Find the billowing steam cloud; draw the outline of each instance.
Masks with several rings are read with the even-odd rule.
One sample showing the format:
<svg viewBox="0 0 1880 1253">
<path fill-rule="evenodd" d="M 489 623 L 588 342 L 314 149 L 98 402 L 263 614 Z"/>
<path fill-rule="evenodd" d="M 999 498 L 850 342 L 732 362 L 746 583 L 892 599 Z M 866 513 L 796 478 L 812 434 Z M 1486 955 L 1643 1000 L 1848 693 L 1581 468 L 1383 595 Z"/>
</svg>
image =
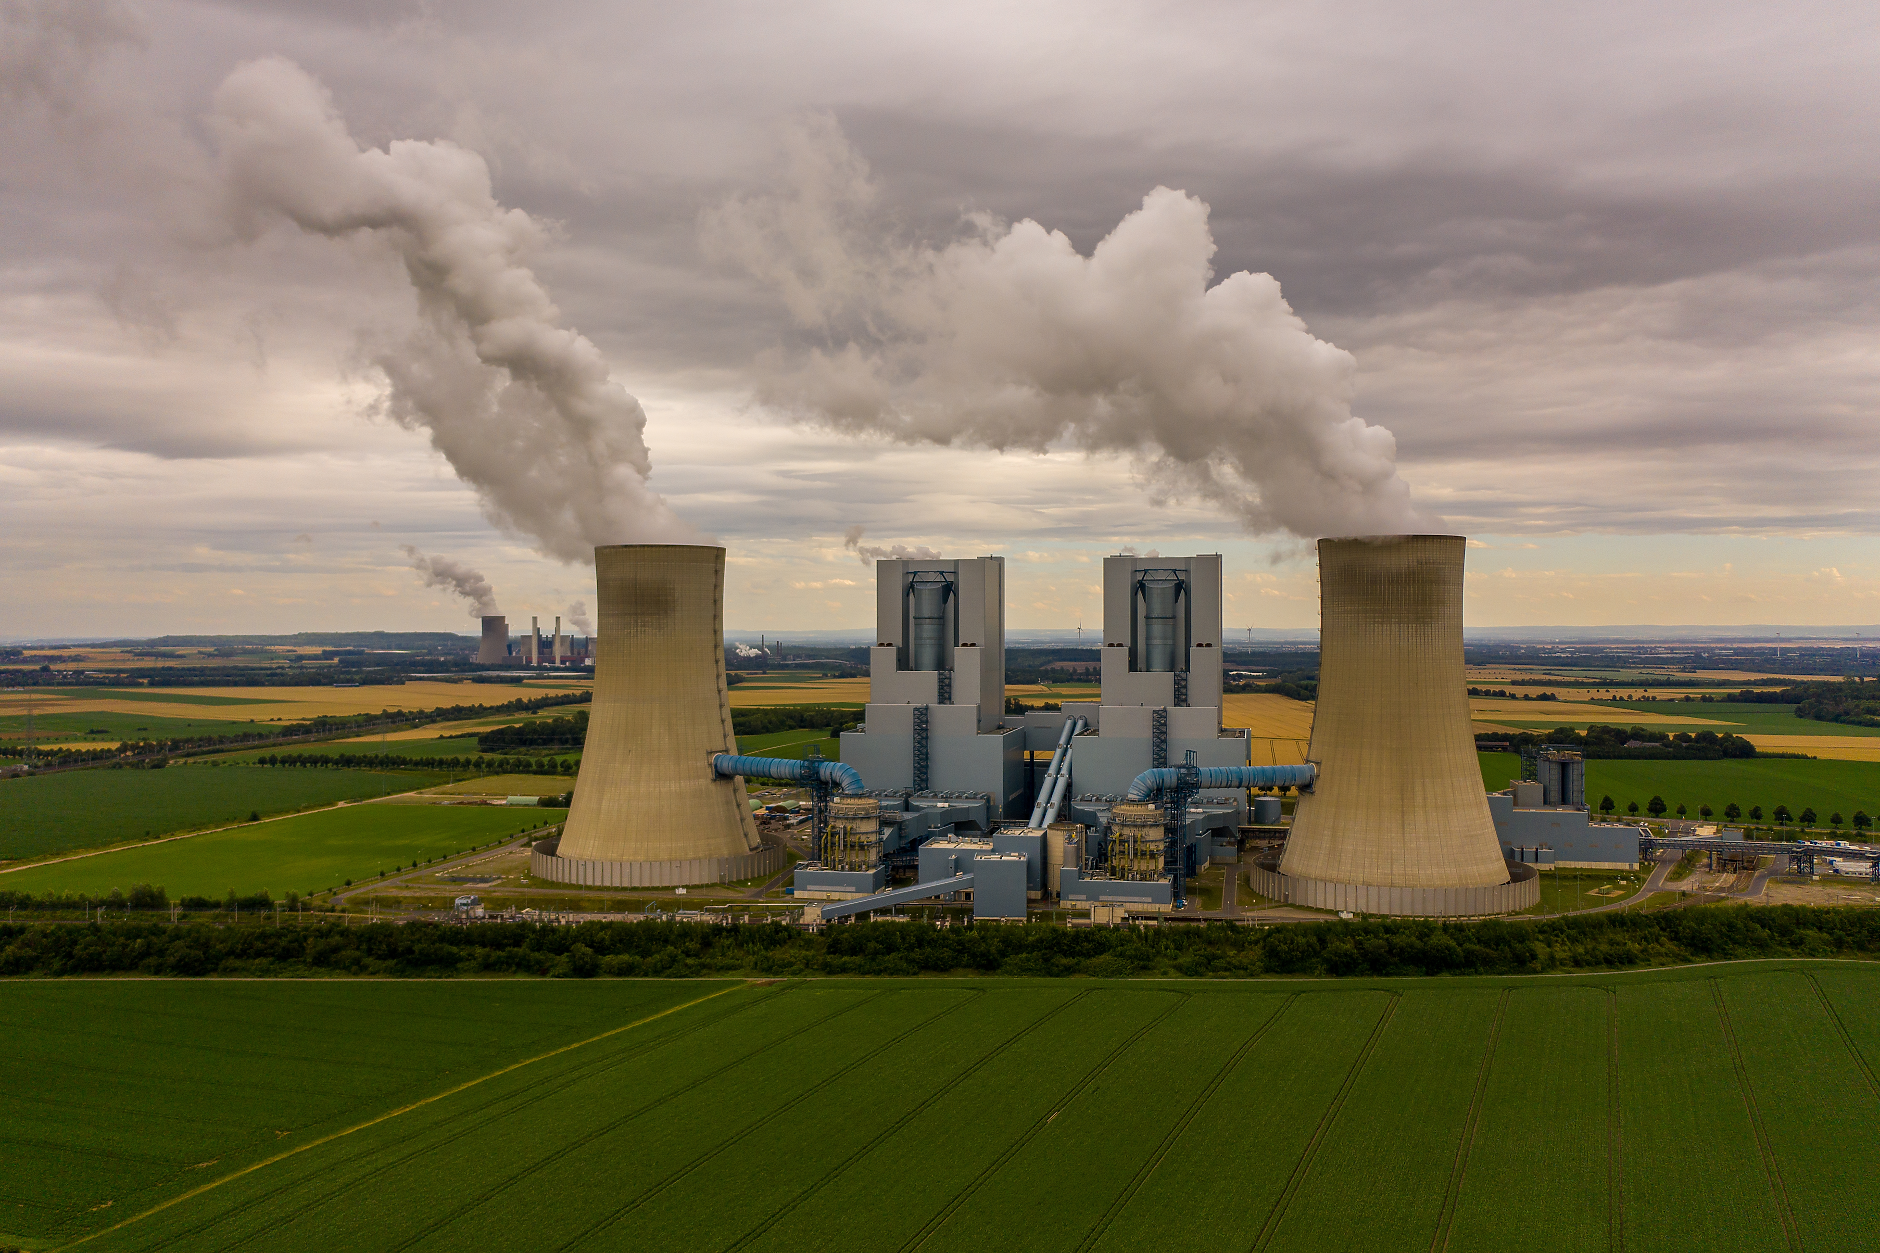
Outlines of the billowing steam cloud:
<svg viewBox="0 0 1880 1253">
<path fill-rule="evenodd" d="M 573 630 L 583 636 L 592 636 L 594 632 L 585 601 L 577 600 L 570 604 L 565 614 Z"/>
<path fill-rule="evenodd" d="M 1437 520 L 1417 511 L 1397 470 L 1393 434 L 1351 415 L 1355 359 L 1309 333 L 1270 275 L 1240 272 L 1214 284 L 1208 206 L 1183 192 L 1159 186 L 1085 258 L 1066 236 L 1028 220 L 1007 226 L 982 217 L 969 220 L 967 237 L 944 248 L 898 247 L 868 227 L 873 190 L 866 167 L 829 120 L 801 127 L 791 140 L 792 187 L 785 196 L 735 200 L 705 216 L 705 246 L 777 288 L 796 320 L 828 337 L 831 347 L 767 362 L 759 382 L 760 400 L 838 430 L 923 442 L 1043 451 L 1055 444 L 1134 454 L 1159 483 L 1214 499 L 1256 533 L 1284 529 L 1299 535 L 1390 533 L 1432 528 Z"/>
<path fill-rule="evenodd" d="M 916 560 L 939 560 L 943 555 L 938 551 L 922 546 L 912 548 L 899 544 L 888 546 L 864 545 L 860 542 L 866 532 L 862 525 L 853 525 L 846 529 L 844 536 L 844 548 L 857 553 L 860 563 L 866 566 L 879 559 Z"/>
<path fill-rule="evenodd" d="M 447 142 L 392 141 L 386 149 L 360 148 L 323 86 L 291 62 L 273 57 L 243 65 L 220 85 L 210 123 L 218 141 L 231 216 L 237 228 L 254 235 L 281 216 L 309 232 L 335 239 L 365 234 L 384 241 L 402 260 L 417 297 L 424 329 L 376 359 L 391 385 L 385 408 L 400 424 L 425 431 L 462 478 L 477 488 L 487 515 L 500 527 L 535 538 L 544 552 L 566 561 L 590 561 L 598 544 L 693 540 L 697 535 L 649 487 L 643 410 L 610 376 L 608 363 L 592 342 L 560 322 L 559 311 L 522 258 L 543 239 L 543 228 L 524 211 L 504 208 L 493 198 L 489 171 L 482 157 Z"/>
<path fill-rule="evenodd" d="M 442 588 L 465 598 L 471 605 L 470 614 L 473 618 L 499 614 L 492 586 L 481 573 L 460 562 L 446 557 L 426 555 L 412 545 L 401 545 L 413 568 L 420 573 L 427 587 Z"/>
</svg>

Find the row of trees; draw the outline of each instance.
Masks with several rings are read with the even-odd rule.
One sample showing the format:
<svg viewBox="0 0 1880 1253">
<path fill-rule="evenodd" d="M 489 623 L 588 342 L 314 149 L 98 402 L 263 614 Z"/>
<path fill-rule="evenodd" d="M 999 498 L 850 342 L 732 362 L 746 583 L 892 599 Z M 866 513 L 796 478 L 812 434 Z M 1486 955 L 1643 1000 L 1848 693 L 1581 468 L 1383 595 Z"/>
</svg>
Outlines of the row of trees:
<svg viewBox="0 0 1880 1253">
<path fill-rule="evenodd" d="M 1820 818 L 1812 807 L 1804 807 L 1798 816 L 1785 805 L 1777 804 L 1769 816 L 1778 825 L 1787 825 L 1793 821 L 1804 827 L 1815 826 Z M 1746 818 L 1757 823 L 1764 820 L 1764 809 L 1759 805 L 1751 806 L 1746 813 L 1736 802 L 1729 802 L 1722 811 L 1723 820 L 1734 822 Z M 1662 818 L 1667 812 L 1667 804 L 1661 796 L 1653 795 L 1644 810 L 1653 818 Z M 1864 830 L 1872 826 L 1872 818 L 1862 810 L 1855 810 L 1850 824 L 1857 830 Z M 1602 814 L 1612 815 L 1616 807 L 1613 797 L 1605 794 L 1597 807 Z M 1830 814 L 1828 821 L 1830 826 L 1838 828 L 1848 822 L 1838 810 Z M 1716 815 L 1716 811 L 1708 804 L 1698 806 L 1698 816 L 1706 820 Z M 1688 817 L 1687 805 L 1680 803 L 1675 808 L 1675 815 L 1681 819 Z M 1636 816 L 1641 810 L 1637 801 L 1628 802 L 1626 813 Z"/>
<path fill-rule="evenodd" d="M 1477 733 L 1477 745 L 1504 745 L 1513 750 L 1540 745 L 1559 745 L 1574 747 L 1591 759 L 1711 760 L 1755 757 L 1759 755 L 1752 742 L 1734 734 L 1709 731 L 1667 733 L 1634 726 L 1627 728 L 1594 723 L 1583 732 L 1566 725 L 1547 732 Z"/>
<path fill-rule="evenodd" d="M 419 758 L 389 753 L 354 754 L 284 753 L 263 755 L 255 760 L 262 766 L 357 769 L 411 769 L 485 773 L 521 773 L 570 775 L 576 772 L 577 764 L 573 759 L 505 756 L 460 756 Z"/>
<path fill-rule="evenodd" d="M 1269 928 L 1230 925 L 1071 929 L 1047 924 L 964 926 L 944 930 L 900 921 L 840 925 L 815 935 L 781 924 L 593 923 L 563 928 L 522 923 L 322 925 L 275 929 L 127 921 L 75 926 L 0 924 L 0 977 L 111 973 L 261 975 L 352 974 L 442 977 L 483 973 L 562 976 L 731 976 L 981 974 L 1040 976 L 1358 976 L 1518 974 L 1654 966 L 1719 959 L 1880 955 L 1880 911 L 1781 906 L 1760 908 L 1721 907 L 1573 916 L 1543 921 L 1354 920 Z"/>
</svg>

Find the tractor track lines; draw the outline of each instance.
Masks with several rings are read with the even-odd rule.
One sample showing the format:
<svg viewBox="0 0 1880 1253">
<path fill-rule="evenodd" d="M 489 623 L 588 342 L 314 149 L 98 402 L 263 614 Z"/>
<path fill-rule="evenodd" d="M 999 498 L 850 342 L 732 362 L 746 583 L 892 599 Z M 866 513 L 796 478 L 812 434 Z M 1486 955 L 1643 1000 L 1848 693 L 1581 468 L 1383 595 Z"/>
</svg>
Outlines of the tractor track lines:
<svg viewBox="0 0 1880 1253">
<path fill-rule="evenodd" d="M 1880 1097 L 1880 1085 L 1872 1068 L 1847 1029 L 1843 1020 L 1812 972 L 1802 971 L 1813 987 L 1824 1010 L 1865 1081 L 1871 1093 Z"/>
<path fill-rule="evenodd" d="M 1181 998 L 1144 1024 L 1107 1054 L 1055 1103 L 1053 1109 L 1038 1119 L 969 1182 L 900 1247 L 899 1253 L 908 1253 L 923 1246 L 979 1189 L 1045 1129 L 1059 1112 L 1067 1108 L 1119 1058 L 1158 1025 L 1192 1000 L 1192 993 L 1176 993 Z"/>
<path fill-rule="evenodd" d="M 983 1054 L 964 1070 L 948 1078 L 943 1085 L 800 1193 L 726 1248 L 726 1253 L 746 1247 L 820 1192 L 858 1161 L 874 1150 L 935 1104 L 952 1093 L 960 1082 L 974 1074 L 1000 1054 L 1090 995 L 1090 990 L 1083 990 L 1022 1028 Z"/>
<path fill-rule="evenodd" d="M 574 1248 L 613 1226 L 668 1188 L 708 1163 L 749 1135 L 837 1083 L 897 1045 L 987 995 L 983 990 L 973 989 L 958 1002 L 923 1019 L 830 1074 L 774 1110 L 750 1122 L 714 1146 L 644 1190 L 631 1200 L 588 1226 L 571 1238 L 556 1246 L 556 1253 Z"/>
<path fill-rule="evenodd" d="M 1799 1251 L 1801 1246 L 1797 1219 L 1793 1210 L 1786 1185 L 1781 1175 L 1772 1143 L 1756 1101 L 1749 1073 L 1725 1002 L 1721 979 L 1713 977 L 1708 980 L 1724 1038 L 1730 1054 L 1740 1095 L 1744 1101 L 1766 1177 L 1777 1205 L 1785 1239 L 1791 1249 Z"/>
<path fill-rule="evenodd" d="M 1100 1217 L 1077 1247 L 1077 1253 L 1086 1253 L 1098 1243 L 1118 1216 L 1160 1165 L 1207 1103 L 1244 1059 L 1296 1001 L 1301 994 L 1293 993 L 1235 1050 L 1191 1101 L 1181 1116 L 1165 1135 L 1155 1150 Z"/>
<path fill-rule="evenodd" d="M 1372 1031 L 1319 1122 L 1250 1248 L 1256 1253 L 1270 1244 L 1293 1200 L 1302 1186 L 1319 1150 L 1391 1022 L 1402 1000 L 1402 993 L 1388 992 L 1389 1000 Z"/>
<path fill-rule="evenodd" d="M 1620 1088 L 1619 999 L 1616 989 L 1606 988 L 1606 1016 L 1607 1020 L 1608 1146 L 1607 1171 L 1608 1206 L 1608 1241 L 1610 1253 L 1622 1253 L 1624 1246 L 1624 1194 L 1623 1105 Z"/>
<path fill-rule="evenodd" d="M 1474 1087 L 1471 1102 L 1439 1213 L 1438 1222 L 1430 1243 L 1432 1253 L 1447 1250 L 1472 1147 L 1479 1123 L 1481 1111 L 1512 989 L 1504 987 L 1497 1001 L 1495 1014 Z"/>
<path fill-rule="evenodd" d="M 131 1225 L 189 1199 L 288 1158 L 361 1131 L 513 1071 L 599 1041 L 716 998 L 748 985 L 739 984 L 651 1015 L 603 1033 L 500 1068 L 365 1121 L 315 1139 L 235 1171 L 162 1202 L 116 1224 L 81 1236 L 59 1247 L 69 1248 Z M 781 990 L 748 1001 L 685 1030 L 575 1065 L 573 1072 L 559 1071 L 528 1082 L 523 1088 L 484 1100 L 430 1125 L 432 1131 L 490 1111 L 533 1091 L 537 1094 L 517 1107 L 524 1108 L 550 1096 L 598 1066 L 604 1069 L 725 1020 L 755 1006 L 774 1000 Z M 176 1235 L 162 1237 L 155 1249 L 177 1239 L 200 1233 L 300 1185 L 301 1180 L 287 1180 L 263 1191 L 257 1196 L 197 1222 Z M 382 1150 L 367 1147 L 342 1157 L 334 1166 L 343 1167 Z"/>
<path fill-rule="evenodd" d="M 437 1150 L 436 1132 L 473 1115 L 485 1115 L 455 1130 L 456 1137 L 472 1132 L 499 1118 L 510 1118 L 576 1085 L 593 1079 L 650 1051 L 735 1015 L 727 1012 L 711 1022 L 636 1049 L 594 1061 L 574 1070 L 540 1080 L 525 1089 L 485 1103 L 427 1127 L 425 1142 L 343 1181 L 299 1205 L 279 1219 L 219 1247 L 215 1253 L 226 1253 L 276 1230 L 359 1186 Z M 781 1038 L 739 1056 L 713 1072 L 648 1103 L 617 1122 L 630 1120 L 690 1091 L 751 1058 L 879 998 L 880 992 L 852 1006 L 825 1014 Z M 342 1160 L 341 1166 L 369 1159 L 382 1150 L 370 1147 Z M 479 1201 L 497 1193 L 521 1175 L 486 1188 Z M 774 993 L 740 1008 L 748 1008 L 777 999 Z M 296 1185 L 290 1182 L 268 1194 L 270 1198 Z M 432 1224 L 421 1236 L 458 1214 L 454 1213 Z"/>
</svg>

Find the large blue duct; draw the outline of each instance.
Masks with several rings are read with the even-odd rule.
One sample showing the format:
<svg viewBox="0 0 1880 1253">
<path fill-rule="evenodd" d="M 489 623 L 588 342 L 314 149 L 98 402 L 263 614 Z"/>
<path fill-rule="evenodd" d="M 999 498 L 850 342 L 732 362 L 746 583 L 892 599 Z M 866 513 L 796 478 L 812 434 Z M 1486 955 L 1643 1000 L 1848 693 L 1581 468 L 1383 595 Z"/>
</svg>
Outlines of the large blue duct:
<svg viewBox="0 0 1880 1253">
<path fill-rule="evenodd" d="M 806 781 L 817 780 L 832 785 L 847 794 L 860 794 L 864 789 L 862 778 L 855 768 L 840 762 L 746 756 L 731 754 L 717 754 L 712 760 L 714 771 L 721 776 L 738 776 Z"/>
<path fill-rule="evenodd" d="M 1314 782 L 1317 771 L 1313 764 L 1269 766 L 1197 767 L 1199 790 L 1238 789 L 1257 787 L 1308 787 Z M 1157 794 L 1175 788 L 1182 768 L 1158 768 L 1145 771 L 1132 780 L 1126 798 L 1132 802 L 1147 801 Z"/>
</svg>

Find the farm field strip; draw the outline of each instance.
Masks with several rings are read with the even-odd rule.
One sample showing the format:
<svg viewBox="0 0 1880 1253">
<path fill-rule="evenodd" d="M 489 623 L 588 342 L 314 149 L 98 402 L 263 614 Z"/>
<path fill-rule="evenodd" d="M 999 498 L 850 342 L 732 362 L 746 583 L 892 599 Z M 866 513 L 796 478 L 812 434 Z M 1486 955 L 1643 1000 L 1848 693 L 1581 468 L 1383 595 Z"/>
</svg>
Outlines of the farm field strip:
<svg viewBox="0 0 1880 1253">
<path fill-rule="evenodd" d="M 1043 996 L 990 995 L 895 1051 L 899 1080 L 876 1091 L 872 1076 L 849 1076 L 854 1087 L 826 1089 L 831 1102 L 806 1111 L 815 1115 L 816 1154 L 805 1161 L 801 1123 L 769 1119 L 724 1146 L 735 1149 L 740 1172 L 740 1198 L 746 1212 L 731 1212 L 713 1203 L 722 1192 L 721 1180 L 693 1174 L 646 1206 L 639 1217 L 654 1230 L 687 1230 L 688 1238 L 710 1248 L 735 1248 L 764 1225 L 752 1226 L 751 1215 L 779 1215 L 807 1192 L 820 1171 L 825 1177 L 872 1150 L 944 1097 L 955 1084 L 969 1079 L 1007 1048 L 1054 1021 L 1081 993 L 1068 987 Z"/>
<path fill-rule="evenodd" d="M 1492 1066 L 1446 1246 L 1453 1253 L 1501 1253 L 1522 1243 L 1524 1233 L 1546 1232 L 1547 1247 L 1559 1253 L 1604 1253 L 1610 1246 L 1615 1197 L 1609 1172 L 1611 1107 L 1610 1078 L 1605 1062 L 1609 995 L 1595 986 L 1563 988 L 1522 988 L 1511 991 L 1496 1060 Z M 1531 1186 L 1537 1176 L 1548 1180 L 1545 1189 Z"/>
<path fill-rule="evenodd" d="M 1707 981 L 1692 980 L 1646 988 L 1620 984 L 1618 990 L 1622 1101 L 1624 1110 L 1624 1162 L 1625 1244 L 1636 1249 L 1687 1248 L 1723 1251 L 1790 1249 L 1745 1105 L 1735 1095 L 1734 1066 Z"/>
<path fill-rule="evenodd" d="M 505 989 L 433 984 L 406 990 L 400 1003 L 367 1023 L 353 1015 L 358 996 L 354 984 L 304 985 L 291 1000 L 268 995 L 256 985 L 163 982 L 38 984 L 0 997 L 0 1022 L 10 1040 L 34 1040 L 64 1060 L 56 1065 L 65 1107 L 36 1122 L 42 1135 L 56 1131 L 69 1150 L 66 1158 L 0 1141 L 0 1176 L 32 1179 L 31 1194 L 61 1199 L 40 1225 L 26 1229 L 34 1239 L 75 1239 L 218 1176 L 442 1089 L 455 1076 L 493 1072 L 512 1061 L 697 997 L 698 985 L 628 985 L 581 1005 L 552 985 L 517 984 Z M 101 1041 L 85 1027 L 86 1007 L 106 998 L 134 1013 L 135 1036 Z M 19 1080 L 27 1072 L 15 1064 L 0 1073 L 0 1097 L 22 1114 L 47 1085 Z M 488 1013 L 519 1013 L 528 1025 L 545 1004 L 557 1007 L 546 1027 L 529 1025 L 494 1039 L 478 1025 Z M 177 1077 L 213 1069 L 227 1082 L 177 1083 Z M 152 1145 L 161 1147 L 147 1170 L 128 1166 Z M 259 1032 L 277 1045 L 269 1051 L 248 1043 Z M 110 1049 L 109 1059 L 85 1058 L 85 1047 Z M 289 1077 L 329 1077 L 325 1083 L 294 1084 Z M 96 1152 L 110 1163 L 101 1173 L 91 1159 Z M 25 1233 L 2 1217 L 0 1225 Z"/>
<path fill-rule="evenodd" d="M 1801 963 L 1557 981 L 1468 979 L 1236 985 L 1027 980 L 597 981 L 94 981 L 0 983 L 0 1037 L 16 1045 L 0 1078 L 0 1245 L 150 1251 L 681 1248 L 766 1251 L 1344 1249 L 1864 1249 L 1880 1218 L 1864 1150 L 1880 1129 L 1880 1098 L 1861 1050 L 1880 1045 L 1880 969 Z M 1794 1239 L 1787 1238 L 1765 1159 L 1794 1204 Z"/>
<path fill-rule="evenodd" d="M 1734 1022 L 1724 999 L 1720 979 L 1712 978 L 1709 984 L 1727 1049 L 1734 1067 L 1737 1089 L 1748 1115 L 1762 1165 L 1783 1226 L 1783 1235 L 1792 1249 L 1800 1249 L 1798 1223 L 1788 1185 L 1783 1176 L 1747 1067 Z"/>
<path fill-rule="evenodd" d="M 726 1248 L 814 1251 L 845 1235 L 854 1247 L 903 1247 L 947 1218 L 977 1185 L 1026 1144 L 1136 1040 L 1182 1003 L 1178 994 L 1140 995 L 1104 988 L 1077 993 L 1002 1046 L 983 1066 L 945 1086 L 912 1122 L 895 1125 L 867 1156 L 835 1163 L 781 1210 L 771 1213 Z M 872 1202 L 890 1188 L 899 1188 L 903 1203 L 888 1213 L 877 1212 Z M 1064 1057 L 1069 1048 L 1078 1050 L 1074 1060 Z"/>
<path fill-rule="evenodd" d="M 731 1039 L 730 1057 L 709 1052 L 684 1029 L 639 1048 L 629 1044 L 586 1057 L 566 1053 L 541 1067 L 499 1076 L 489 1088 L 452 1096 L 414 1121 L 397 1120 L 372 1127 L 358 1137 L 324 1145 L 281 1169 L 240 1179 L 192 1215 L 176 1213 L 144 1230 L 121 1233 L 137 1241 L 106 1246 L 157 1250 L 216 1231 L 217 1248 L 234 1248 L 263 1237 L 271 1248 L 291 1248 L 316 1217 L 337 1224 L 324 1230 L 342 1235 L 307 1239 L 303 1247 L 340 1246 L 373 1237 L 386 1247 L 400 1234 L 382 1226 L 385 1217 L 348 1214 L 347 1195 L 368 1184 L 400 1197 L 428 1197 L 426 1205 L 400 1206 L 407 1228 L 462 1200 L 459 1170 L 486 1181 L 483 1192 L 494 1195 L 527 1171 L 516 1158 L 555 1159 L 571 1132 L 584 1130 L 589 1141 L 686 1096 L 753 1059 L 783 1048 L 880 998 L 886 991 L 756 996 L 749 1008 L 769 1008 L 774 1016 L 757 1015 L 749 1039 Z M 655 1060 L 654 1082 L 625 1114 L 596 1104 L 591 1087 L 623 1064 Z M 509 1132 L 522 1119 L 564 1128 L 563 1138 L 518 1137 Z M 737 1028 L 747 1016 L 727 1013 L 716 1017 L 707 1028 Z M 731 992 L 727 1000 L 750 996 L 746 988 Z"/>
<path fill-rule="evenodd" d="M 1332 1125 L 1288 1211 L 1273 1230 L 1268 1247 L 1278 1250 L 1322 1248 L 1323 1222 L 1350 1206 L 1353 1183 L 1362 1179 L 1368 1215 L 1367 1242 L 1378 1248 L 1428 1248 L 1440 1221 L 1445 1196 L 1432 1183 L 1451 1178 L 1501 992 L 1473 989 L 1440 996 L 1406 993 L 1350 1093 L 1346 1110 L 1364 1110 L 1364 1116 L 1342 1116 Z M 1393 1145 L 1393 1151 L 1380 1157 L 1372 1148 L 1380 1143 Z"/>
<path fill-rule="evenodd" d="M 1076 1249 L 1183 1112 L 1168 1095 L 1192 1093 L 1218 1069 L 1221 1057 L 1239 1046 L 1276 1005 L 1250 1016 L 1246 1003 L 1207 996 L 1192 996 L 1131 1046 L 1017 1154 L 974 1191 L 971 1204 L 958 1206 L 916 1246 L 931 1251 L 1019 1249 L 1036 1251 Z M 1048 1226 L 1024 1221 L 1048 1195 L 1055 1211 Z"/>
<path fill-rule="evenodd" d="M 1389 1001 L 1383 994 L 1335 996 L 1307 993 L 1290 998 L 1192 1122 L 1096 1241 L 1094 1249 L 1126 1251 L 1153 1246 L 1169 1250 L 1251 1247 L 1282 1189 Z M 1195 1188 L 1195 1180 L 1215 1173 L 1223 1162 L 1232 1162 L 1238 1178 L 1233 1188 Z M 1193 1220 L 1177 1232 L 1170 1229 L 1167 1216 L 1178 1208 Z"/>
<path fill-rule="evenodd" d="M 1792 1209 L 1801 1248 L 1830 1247 L 1842 1232 L 1880 1230 L 1880 1199 L 1873 1196 L 1870 1156 L 1850 1153 L 1848 1148 L 1867 1139 L 1880 1116 L 1880 1099 L 1867 1084 L 1857 1056 L 1847 1049 L 1821 1045 L 1842 1038 L 1817 989 L 1804 973 L 1753 975 L 1713 984 L 1727 1013 L 1743 1064 L 1741 1078 L 1761 1115 L 1759 1123 L 1788 1207 Z"/>
</svg>

